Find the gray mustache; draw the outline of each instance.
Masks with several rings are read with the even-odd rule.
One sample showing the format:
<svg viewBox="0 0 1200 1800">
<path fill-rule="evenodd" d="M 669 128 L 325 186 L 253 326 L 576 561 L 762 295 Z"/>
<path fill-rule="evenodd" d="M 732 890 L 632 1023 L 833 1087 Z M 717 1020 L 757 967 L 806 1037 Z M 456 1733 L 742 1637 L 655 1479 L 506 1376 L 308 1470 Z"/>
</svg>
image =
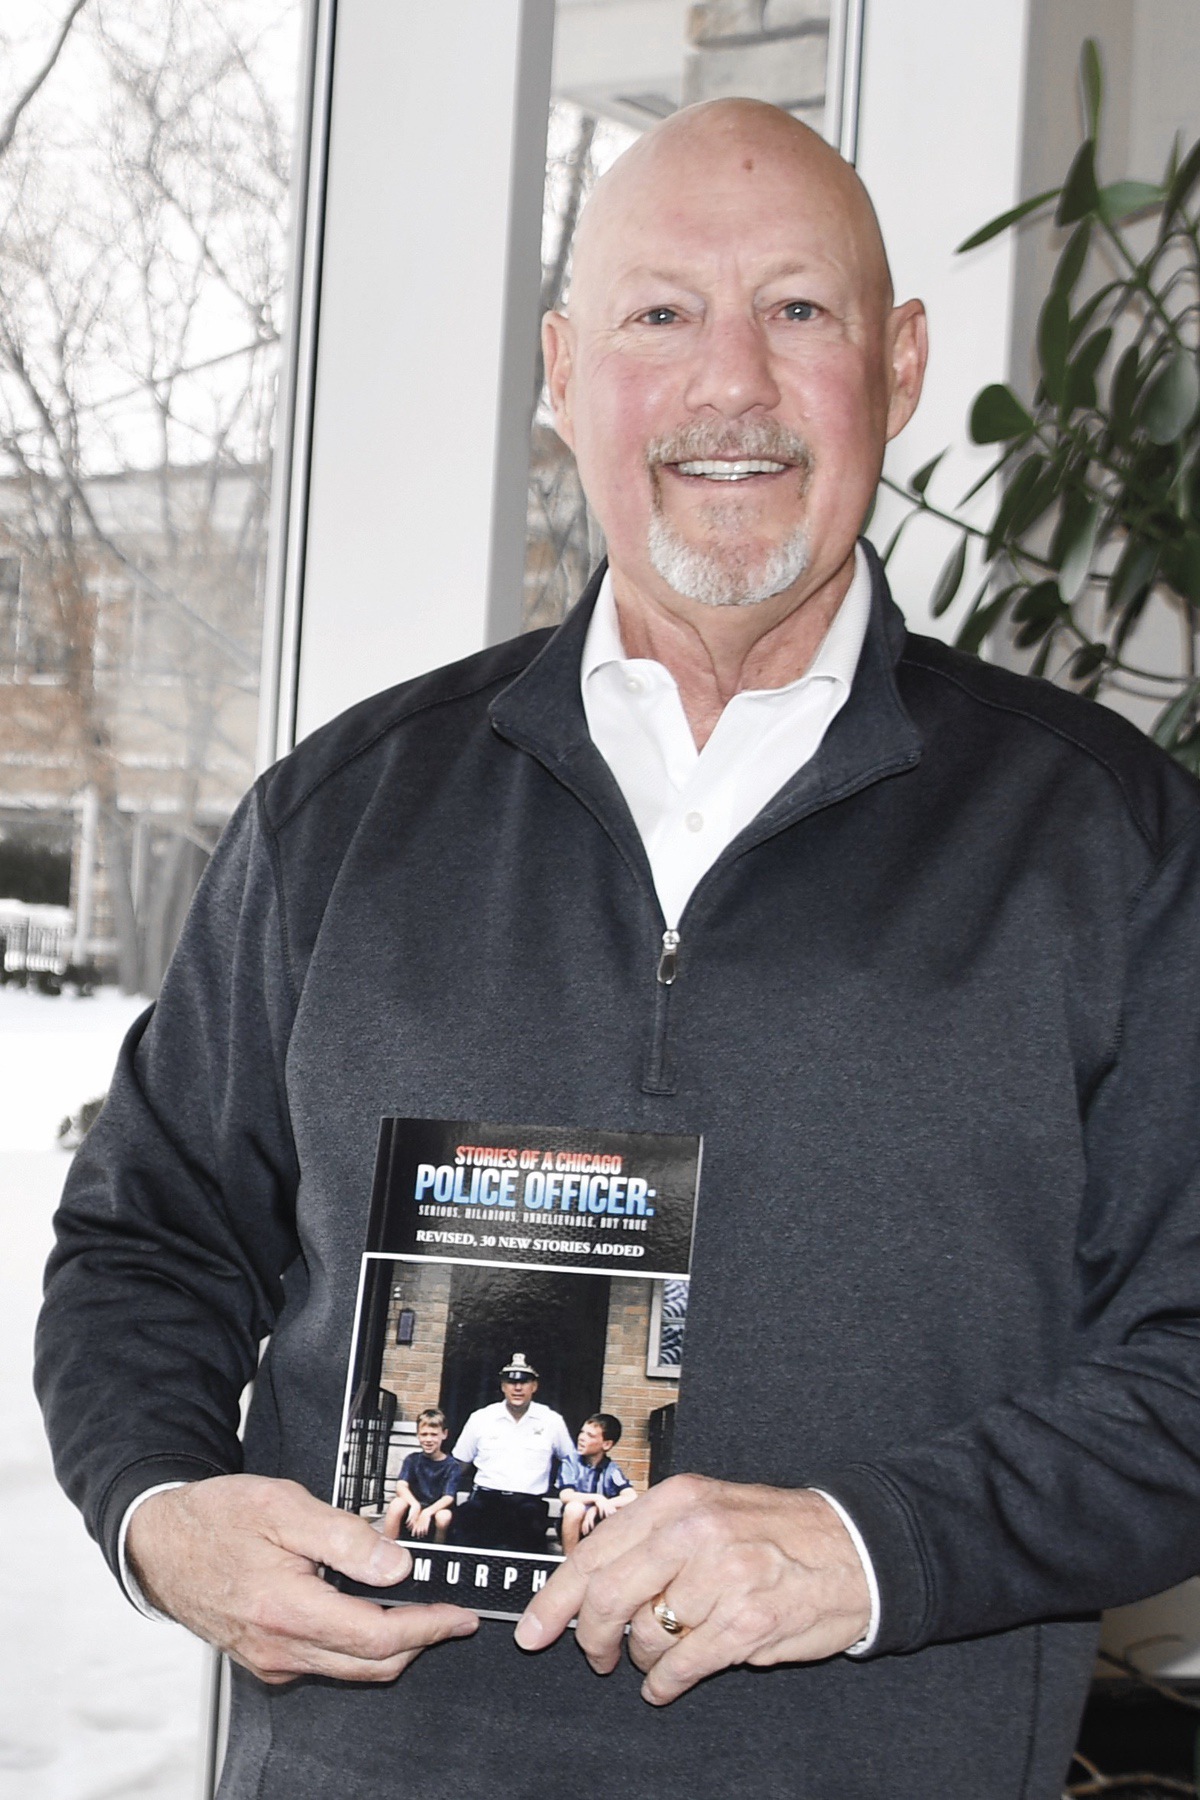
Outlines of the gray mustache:
<svg viewBox="0 0 1200 1800">
<path fill-rule="evenodd" d="M 692 460 L 756 458 L 791 463 L 807 471 L 812 467 L 812 454 L 805 440 L 778 421 L 762 420 L 736 425 L 705 420 L 697 420 L 654 440 L 647 447 L 647 462 L 652 467 Z"/>
</svg>

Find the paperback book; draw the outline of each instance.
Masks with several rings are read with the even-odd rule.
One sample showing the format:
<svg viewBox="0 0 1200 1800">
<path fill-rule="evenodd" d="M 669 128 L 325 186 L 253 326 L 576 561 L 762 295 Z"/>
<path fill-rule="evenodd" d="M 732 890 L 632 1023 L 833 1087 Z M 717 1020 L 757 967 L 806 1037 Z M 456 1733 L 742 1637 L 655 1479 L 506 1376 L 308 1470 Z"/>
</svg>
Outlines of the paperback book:
<svg viewBox="0 0 1200 1800">
<path fill-rule="evenodd" d="M 412 1571 L 399 1586 L 382 1591 L 328 1572 L 339 1588 L 391 1604 L 452 1600 L 493 1618 L 517 1618 L 571 1548 L 607 1516 L 671 1473 L 674 1412 L 683 1368 L 689 1275 L 701 1156 L 699 1137 L 391 1116 L 382 1120 L 345 1391 L 334 1501 L 407 1545 Z"/>
</svg>

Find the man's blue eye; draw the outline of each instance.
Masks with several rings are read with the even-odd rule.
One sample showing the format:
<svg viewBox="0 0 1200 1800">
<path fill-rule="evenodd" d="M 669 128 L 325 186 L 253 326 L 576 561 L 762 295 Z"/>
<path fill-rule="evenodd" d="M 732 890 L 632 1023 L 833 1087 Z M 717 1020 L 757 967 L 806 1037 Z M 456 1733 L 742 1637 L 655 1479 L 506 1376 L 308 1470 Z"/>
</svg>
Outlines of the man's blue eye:
<svg viewBox="0 0 1200 1800">
<path fill-rule="evenodd" d="M 674 309 L 667 307 L 656 307 L 649 310 L 641 316 L 645 321 L 652 324 L 667 324 L 673 322 L 678 316 Z"/>
<path fill-rule="evenodd" d="M 783 309 L 784 315 L 789 319 L 803 322 L 815 317 L 816 309 L 812 303 L 800 301 L 786 303 Z"/>
</svg>

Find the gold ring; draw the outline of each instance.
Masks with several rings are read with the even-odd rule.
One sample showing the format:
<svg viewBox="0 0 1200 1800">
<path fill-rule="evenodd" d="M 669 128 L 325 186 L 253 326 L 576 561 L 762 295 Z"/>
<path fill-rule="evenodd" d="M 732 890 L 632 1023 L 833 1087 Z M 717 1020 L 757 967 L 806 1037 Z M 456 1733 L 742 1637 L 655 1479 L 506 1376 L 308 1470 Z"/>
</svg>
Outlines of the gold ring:
<svg viewBox="0 0 1200 1800">
<path fill-rule="evenodd" d="M 691 1629 L 679 1620 L 663 1595 L 652 1606 L 654 1616 L 663 1630 L 672 1637 L 680 1637 Z"/>
</svg>

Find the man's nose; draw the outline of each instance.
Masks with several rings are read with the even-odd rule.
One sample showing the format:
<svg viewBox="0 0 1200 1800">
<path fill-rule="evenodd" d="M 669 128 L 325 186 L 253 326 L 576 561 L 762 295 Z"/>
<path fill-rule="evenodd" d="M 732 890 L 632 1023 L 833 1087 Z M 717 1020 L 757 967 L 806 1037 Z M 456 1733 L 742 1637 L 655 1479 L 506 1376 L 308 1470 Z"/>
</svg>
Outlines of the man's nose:
<svg viewBox="0 0 1200 1800">
<path fill-rule="evenodd" d="M 737 417 L 756 408 L 769 410 L 778 405 L 781 395 L 773 373 L 765 334 L 759 321 L 744 314 L 711 319 L 700 337 L 685 399 L 692 409 L 710 407 L 727 417 Z"/>
</svg>

